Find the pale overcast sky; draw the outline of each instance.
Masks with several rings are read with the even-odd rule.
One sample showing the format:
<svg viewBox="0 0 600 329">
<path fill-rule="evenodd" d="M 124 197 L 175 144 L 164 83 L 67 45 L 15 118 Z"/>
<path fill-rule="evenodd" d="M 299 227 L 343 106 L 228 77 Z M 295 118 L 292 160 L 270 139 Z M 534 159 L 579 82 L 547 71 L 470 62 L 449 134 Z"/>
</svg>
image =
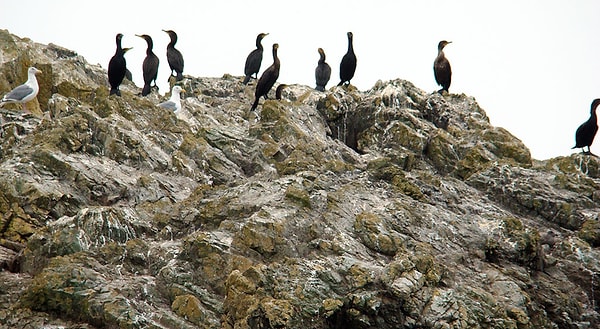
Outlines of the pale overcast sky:
<svg viewBox="0 0 600 329">
<path fill-rule="evenodd" d="M 306 0 L 293 2 L 249 0 L 223 1 L 106 1 L 29 0 L 25 9 L 20 1 L 0 1 L 0 28 L 44 44 L 53 43 L 76 51 L 91 63 L 106 67 L 115 50 L 115 34 L 124 33 L 123 47 L 135 47 L 125 57 L 137 85 L 141 87 L 141 64 L 145 56 L 146 42 L 134 34 L 149 34 L 154 38 L 155 52 L 160 58 L 159 83 L 161 95 L 166 93 L 169 71 L 165 53 L 168 36 L 162 29 L 172 29 L 180 35 L 177 47 L 185 58 L 184 74 L 201 77 L 219 77 L 226 73 L 242 76 L 246 56 L 254 47 L 256 35 L 261 32 L 271 33 L 262 41 L 266 51 L 261 72 L 271 64 L 270 46 L 276 42 L 280 44 L 281 73 L 278 82 L 314 86 L 314 71 L 319 57 L 316 48 L 323 47 L 333 74 L 327 88 L 339 83 L 339 63 L 347 47 L 346 31 L 353 31 L 358 65 L 352 84 L 363 91 L 371 88 L 377 80 L 406 79 L 427 92 L 437 90 L 431 66 L 437 52 L 437 43 L 444 39 L 454 42 L 444 49 L 453 69 L 451 92 L 474 96 L 487 113 L 494 125 L 504 127 L 525 142 L 537 160 L 573 153 L 575 128 L 589 118 L 589 108 L 593 98 L 600 98 L 600 0 L 557 1 L 553 0 L 465 1 L 351 1 Z M 600 139 L 590 149 L 600 155 Z"/>
</svg>

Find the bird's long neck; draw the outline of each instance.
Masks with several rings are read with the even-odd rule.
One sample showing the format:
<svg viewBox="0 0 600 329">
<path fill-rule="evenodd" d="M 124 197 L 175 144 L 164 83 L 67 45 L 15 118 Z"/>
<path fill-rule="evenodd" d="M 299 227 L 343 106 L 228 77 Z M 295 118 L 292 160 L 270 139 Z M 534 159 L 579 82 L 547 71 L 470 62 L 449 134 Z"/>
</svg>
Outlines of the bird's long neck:
<svg viewBox="0 0 600 329">
<path fill-rule="evenodd" d="M 594 102 L 591 107 L 590 114 L 592 115 L 589 117 L 595 121 L 597 120 L 596 108 L 597 110 L 598 105 L 600 105 L 600 102 Z"/>
<path fill-rule="evenodd" d="M 257 37 L 256 41 L 256 45 L 257 49 L 263 50 L 263 47 L 261 43 L 262 39 L 263 38 Z"/>
<path fill-rule="evenodd" d="M 147 41 L 147 46 L 148 44 L 146 54 L 149 55 L 153 53 L 153 41 L 150 39 L 145 40 Z"/>
<path fill-rule="evenodd" d="M 353 42 L 352 37 L 348 37 L 348 51 L 349 53 L 353 53 L 354 52 L 353 49 Z"/>
<path fill-rule="evenodd" d="M 116 41 L 116 50 L 115 54 L 120 54 L 124 53 L 122 48 L 121 41 L 122 40 L 118 39 Z"/>
<path fill-rule="evenodd" d="M 177 36 L 175 35 L 170 35 L 171 40 L 169 44 L 166 46 L 169 48 L 174 48 L 175 45 L 178 40 Z"/>
<path fill-rule="evenodd" d="M 275 65 L 279 65 L 280 63 L 277 53 L 277 48 L 274 48 L 272 51 L 274 63 Z"/>
<path fill-rule="evenodd" d="M 320 54 L 320 58 L 318 63 L 321 64 L 325 63 L 326 58 L 325 54 L 321 52 Z"/>
<path fill-rule="evenodd" d="M 439 45 L 438 48 L 438 57 L 441 57 L 439 56 L 443 57 L 444 55 L 443 50 L 445 46 L 446 45 Z"/>
</svg>

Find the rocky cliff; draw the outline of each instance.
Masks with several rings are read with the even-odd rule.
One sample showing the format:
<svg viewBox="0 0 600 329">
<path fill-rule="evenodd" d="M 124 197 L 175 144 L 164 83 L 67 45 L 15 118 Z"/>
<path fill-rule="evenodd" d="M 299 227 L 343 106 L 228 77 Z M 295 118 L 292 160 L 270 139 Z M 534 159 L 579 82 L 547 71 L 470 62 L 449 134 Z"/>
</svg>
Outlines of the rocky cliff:
<svg viewBox="0 0 600 329">
<path fill-rule="evenodd" d="M 32 115 L 19 115 L 17 106 L 4 109 L 0 142 L 0 324 L 4 328 L 518 328 L 598 328 L 600 320 L 597 303 L 600 299 L 600 225 L 598 221 L 600 190 L 600 160 L 579 154 L 543 161 L 532 160 L 527 147 L 506 130 L 494 126 L 472 96 L 430 94 L 403 80 L 380 82 L 367 91 L 334 87 L 323 93 L 295 84 L 284 90 L 284 100 L 264 100 L 257 114 L 249 113 L 254 88 L 242 85 L 240 77 L 202 78 L 186 77 L 182 113 L 170 113 L 154 105 L 164 99 L 155 94 L 141 99 L 138 88 L 129 82 L 122 86 L 123 97 L 108 96 L 106 72 L 99 65 L 91 65 L 75 52 L 55 45 L 41 45 L 0 30 L 0 91 L 4 92 L 24 80 L 27 67 L 33 65 L 45 72 L 39 76 L 41 90 Z"/>
</svg>

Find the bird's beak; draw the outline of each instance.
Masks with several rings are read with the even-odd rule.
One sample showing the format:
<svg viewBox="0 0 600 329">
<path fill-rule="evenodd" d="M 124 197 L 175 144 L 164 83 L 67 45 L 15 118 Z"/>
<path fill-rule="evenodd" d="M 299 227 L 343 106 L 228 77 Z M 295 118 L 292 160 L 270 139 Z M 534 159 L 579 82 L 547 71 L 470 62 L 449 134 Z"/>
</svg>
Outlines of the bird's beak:
<svg viewBox="0 0 600 329">
<path fill-rule="evenodd" d="M 143 36 L 141 35 L 136 34 L 137 37 L 143 38 Z"/>
</svg>

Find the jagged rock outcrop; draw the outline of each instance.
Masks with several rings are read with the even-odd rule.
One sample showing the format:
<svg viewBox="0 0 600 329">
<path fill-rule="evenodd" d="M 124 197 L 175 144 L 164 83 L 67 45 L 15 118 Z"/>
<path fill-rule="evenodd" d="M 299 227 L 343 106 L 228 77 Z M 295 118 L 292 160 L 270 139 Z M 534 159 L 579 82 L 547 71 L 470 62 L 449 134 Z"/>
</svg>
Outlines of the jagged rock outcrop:
<svg viewBox="0 0 600 329">
<path fill-rule="evenodd" d="M 248 111 L 253 98 L 253 88 L 242 85 L 240 77 L 202 78 L 186 77 L 183 112 L 176 114 L 158 108 L 159 96 L 139 97 L 136 85 L 125 83 L 122 97 L 108 96 L 106 73 L 73 52 L 53 45 L 41 45 L 0 30 L 0 90 L 7 90 L 32 64 L 43 69 L 38 115 L 20 116 L 5 110 L 0 144 L 0 326 L 8 328 L 52 326 L 71 328 L 584 328 L 598 328 L 600 226 L 598 220 L 600 189 L 600 160 L 579 154 L 542 161 L 533 160 L 524 144 L 502 128 L 491 126 L 484 111 L 471 96 L 428 94 L 403 79 L 379 83 L 366 92 L 336 86 L 323 93 L 295 84 L 284 90 L 284 101 L 266 100 L 259 106 L 258 116 Z"/>
</svg>

